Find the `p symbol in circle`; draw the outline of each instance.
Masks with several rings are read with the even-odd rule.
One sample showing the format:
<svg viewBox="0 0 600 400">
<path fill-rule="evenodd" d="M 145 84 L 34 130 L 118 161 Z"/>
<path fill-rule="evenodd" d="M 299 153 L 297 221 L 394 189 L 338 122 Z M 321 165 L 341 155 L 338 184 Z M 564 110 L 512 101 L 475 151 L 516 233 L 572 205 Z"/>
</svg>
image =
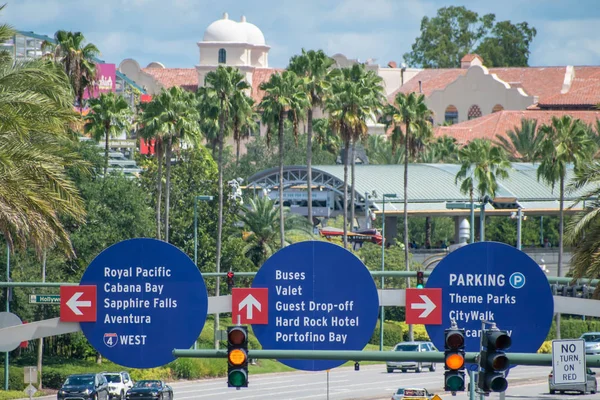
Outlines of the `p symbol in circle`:
<svg viewBox="0 0 600 400">
<path fill-rule="evenodd" d="M 523 274 L 519 272 L 515 272 L 510 276 L 509 281 L 510 284 L 513 288 L 518 289 L 522 288 L 525 284 L 526 279 L 524 275 Z"/>
</svg>

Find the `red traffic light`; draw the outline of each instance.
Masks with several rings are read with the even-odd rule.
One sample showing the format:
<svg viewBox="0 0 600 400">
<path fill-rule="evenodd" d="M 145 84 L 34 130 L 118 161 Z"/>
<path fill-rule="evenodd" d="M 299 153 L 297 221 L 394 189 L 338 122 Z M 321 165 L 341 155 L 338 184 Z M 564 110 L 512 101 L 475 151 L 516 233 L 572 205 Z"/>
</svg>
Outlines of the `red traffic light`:
<svg viewBox="0 0 600 400">
<path fill-rule="evenodd" d="M 237 346 L 240 346 L 245 344 L 247 340 L 247 333 L 244 329 L 240 328 L 234 328 L 236 327 L 229 329 L 228 336 L 228 340 L 229 344 Z"/>
<path fill-rule="evenodd" d="M 452 349 L 456 349 L 460 348 L 464 346 L 464 336 L 459 332 L 455 332 L 448 334 L 446 337 L 446 344 Z"/>
<path fill-rule="evenodd" d="M 227 278 L 230 279 L 234 278 L 234 272 L 232 271 L 228 271 L 227 274 Z"/>
</svg>

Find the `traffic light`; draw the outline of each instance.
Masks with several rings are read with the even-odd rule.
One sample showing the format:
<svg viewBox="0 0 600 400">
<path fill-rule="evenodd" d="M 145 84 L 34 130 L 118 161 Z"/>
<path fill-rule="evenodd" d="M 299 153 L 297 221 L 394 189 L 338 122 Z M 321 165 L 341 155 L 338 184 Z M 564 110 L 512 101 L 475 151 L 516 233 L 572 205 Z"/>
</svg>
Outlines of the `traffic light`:
<svg viewBox="0 0 600 400">
<path fill-rule="evenodd" d="M 458 329 L 455 323 L 453 323 L 452 327 L 444 331 L 445 336 L 444 349 L 445 361 L 444 384 L 444 390 L 453 392 L 464 391 L 465 389 L 465 329 Z"/>
<path fill-rule="evenodd" d="M 232 326 L 227 328 L 227 332 L 228 346 L 227 350 L 228 370 L 228 387 L 234 387 L 239 388 L 248 386 L 248 331 L 246 326 Z"/>
<path fill-rule="evenodd" d="M 510 364 L 508 358 L 505 354 L 505 350 L 510 348 L 512 341 L 506 330 L 491 329 L 483 331 L 482 344 L 483 347 L 480 354 L 480 366 L 482 370 L 479 372 L 478 387 L 486 393 L 493 392 L 504 392 L 509 387 L 504 372 L 508 369 Z"/>
<path fill-rule="evenodd" d="M 424 288 L 424 275 L 423 271 L 417 271 L 417 283 L 416 288 L 420 289 Z"/>
<path fill-rule="evenodd" d="M 231 292 L 231 291 L 235 284 L 234 277 L 234 272 L 232 271 L 228 271 L 227 274 L 227 283 L 229 292 Z"/>
</svg>

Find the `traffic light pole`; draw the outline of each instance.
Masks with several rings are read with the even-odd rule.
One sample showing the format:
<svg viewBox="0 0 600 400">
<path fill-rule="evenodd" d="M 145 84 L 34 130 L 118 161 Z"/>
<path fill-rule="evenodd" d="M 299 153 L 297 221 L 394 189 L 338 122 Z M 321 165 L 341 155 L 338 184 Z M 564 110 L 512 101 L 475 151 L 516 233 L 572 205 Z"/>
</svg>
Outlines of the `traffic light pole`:
<svg viewBox="0 0 600 400">
<path fill-rule="evenodd" d="M 361 351 L 308 350 L 256 350 L 248 350 L 249 358 L 260 359 L 297 359 L 320 360 L 342 360 L 365 361 L 402 361 L 433 362 L 444 363 L 444 352 L 411 352 L 407 351 L 399 352 Z M 524 353 L 506 353 L 511 365 L 552 366 L 552 354 Z M 174 349 L 172 355 L 177 358 L 227 358 L 227 350 L 202 350 Z M 600 368 L 600 356 L 591 356 L 587 355 L 585 360 L 588 367 Z M 466 352 L 465 357 L 465 362 L 471 364 L 478 364 L 479 352 Z"/>
</svg>

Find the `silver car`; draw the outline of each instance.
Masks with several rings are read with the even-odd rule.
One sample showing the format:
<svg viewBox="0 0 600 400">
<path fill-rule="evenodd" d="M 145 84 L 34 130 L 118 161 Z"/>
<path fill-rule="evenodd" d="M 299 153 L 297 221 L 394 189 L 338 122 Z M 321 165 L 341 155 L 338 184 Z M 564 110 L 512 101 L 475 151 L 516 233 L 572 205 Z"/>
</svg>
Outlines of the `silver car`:
<svg viewBox="0 0 600 400">
<path fill-rule="evenodd" d="M 585 340 L 585 345 L 586 355 L 600 355 L 600 332 L 589 332 L 581 335 L 579 338 Z"/>
<path fill-rule="evenodd" d="M 550 394 L 560 393 L 568 391 L 572 391 L 579 392 L 582 394 L 588 393 L 595 394 L 597 391 L 597 382 L 595 377 L 596 373 L 589 368 L 587 368 L 587 375 L 586 383 L 554 385 L 552 381 L 552 372 L 548 375 L 549 390 Z"/>
<path fill-rule="evenodd" d="M 419 373 L 423 371 L 423 368 L 427 368 L 432 372 L 436 370 L 436 364 L 432 362 L 398 361 L 388 361 L 386 364 L 387 372 L 391 374 L 394 370 L 399 369 L 403 372 L 407 372 L 409 370 L 414 370 Z M 432 342 L 423 342 L 415 341 L 413 342 L 403 342 L 396 345 L 392 351 L 403 351 L 420 352 L 437 351 Z"/>
</svg>

